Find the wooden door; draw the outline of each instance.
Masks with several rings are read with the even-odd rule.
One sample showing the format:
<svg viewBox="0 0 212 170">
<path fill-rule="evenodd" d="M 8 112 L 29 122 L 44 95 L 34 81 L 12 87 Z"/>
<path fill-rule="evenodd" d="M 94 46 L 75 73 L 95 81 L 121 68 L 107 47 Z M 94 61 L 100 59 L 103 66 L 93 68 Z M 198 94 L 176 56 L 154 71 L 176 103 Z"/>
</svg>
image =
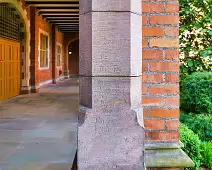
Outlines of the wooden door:
<svg viewBox="0 0 212 170">
<path fill-rule="evenodd" d="M 4 39 L 0 39 L 0 55 L 1 53 L 0 60 L 0 101 L 3 101 L 16 96 L 20 94 L 21 88 L 21 72 L 20 53 L 20 42 L 12 41 Z"/>
</svg>

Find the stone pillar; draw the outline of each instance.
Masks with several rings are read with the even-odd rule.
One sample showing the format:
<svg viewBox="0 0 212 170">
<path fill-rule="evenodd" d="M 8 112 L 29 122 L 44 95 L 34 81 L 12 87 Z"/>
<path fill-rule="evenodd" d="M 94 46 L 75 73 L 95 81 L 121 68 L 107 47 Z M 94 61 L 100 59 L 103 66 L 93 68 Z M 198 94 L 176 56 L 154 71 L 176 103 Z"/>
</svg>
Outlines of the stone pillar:
<svg viewBox="0 0 212 170">
<path fill-rule="evenodd" d="M 31 37 L 30 42 L 31 49 L 30 54 L 30 81 L 31 89 L 31 93 L 35 93 L 39 90 L 36 86 L 36 7 L 31 7 L 30 12 L 30 33 Z"/>
<path fill-rule="evenodd" d="M 54 23 L 52 26 L 52 83 L 55 84 L 56 84 L 56 62 L 57 50 L 56 41 L 57 43 L 56 36 L 56 26 Z"/>
<path fill-rule="evenodd" d="M 80 3 L 80 104 L 81 106 L 79 116 L 78 139 L 78 170 L 98 170 L 102 169 L 107 170 L 115 169 L 120 170 L 144 170 L 143 151 L 144 140 L 143 117 L 143 111 L 141 105 L 141 67 L 142 63 L 141 50 L 142 45 L 141 40 L 141 1 L 129 0 L 118 0 L 114 1 L 108 0 L 81 0 Z"/>
</svg>

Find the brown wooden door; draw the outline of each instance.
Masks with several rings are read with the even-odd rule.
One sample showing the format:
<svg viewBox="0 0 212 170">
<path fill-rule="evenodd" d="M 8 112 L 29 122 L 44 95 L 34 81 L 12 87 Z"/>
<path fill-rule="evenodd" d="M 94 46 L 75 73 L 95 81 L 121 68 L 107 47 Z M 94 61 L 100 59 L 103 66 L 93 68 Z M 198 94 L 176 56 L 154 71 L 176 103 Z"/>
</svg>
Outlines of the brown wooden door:
<svg viewBox="0 0 212 170">
<path fill-rule="evenodd" d="M 12 41 L 4 39 L 0 39 L 0 101 L 3 101 L 16 96 L 20 94 L 21 88 L 21 73 L 20 54 L 20 42 Z"/>
</svg>

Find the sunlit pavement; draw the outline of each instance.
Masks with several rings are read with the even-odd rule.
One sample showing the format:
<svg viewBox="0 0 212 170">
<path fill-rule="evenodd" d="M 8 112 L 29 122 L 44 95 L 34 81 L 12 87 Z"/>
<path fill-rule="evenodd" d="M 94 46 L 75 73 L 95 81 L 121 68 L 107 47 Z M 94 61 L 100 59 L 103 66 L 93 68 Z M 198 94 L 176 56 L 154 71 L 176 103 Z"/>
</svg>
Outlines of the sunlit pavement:
<svg viewBox="0 0 212 170">
<path fill-rule="evenodd" d="M 77 145 L 77 125 L 79 105 L 78 96 L 79 91 L 77 78 L 69 80 L 63 81 L 55 85 L 48 85 L 44 88 L 40 90 L 40 93 L 27 95 L 22 95 L 9 100 L 5 102 L 0 103 L 0 170 L 71 170 L 72 165 L 76 151 Z"/>
</svg>

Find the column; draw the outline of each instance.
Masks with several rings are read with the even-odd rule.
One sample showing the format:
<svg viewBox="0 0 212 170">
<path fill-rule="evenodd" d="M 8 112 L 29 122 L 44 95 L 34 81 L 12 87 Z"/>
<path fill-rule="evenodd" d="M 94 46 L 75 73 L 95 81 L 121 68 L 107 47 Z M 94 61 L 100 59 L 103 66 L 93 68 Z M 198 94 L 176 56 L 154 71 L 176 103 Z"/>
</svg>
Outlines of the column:
<svg viewBox="0 0 212 170">
<path fill-rule="evenodd" d="M 64 75 L 65 79 L 68 79 L 69 77 L 69 72 L 68 61 L 69 63 L 68 58 L 68 54 L 69 56 L 68 51 L 69 53 L 68 49 L 68 45 L 67 44 L 69 43 L 65 42 L 67 43 L 64 43 L 64 54 L 65 52 L 64 57 Z"/>
<path fill-rule="evenodd" d="M 56 58 L 57 54 L 55 53 L 57 53 L 57 49 L 56 42 L 57 41 L 56 38 L 56 26 L 54 23 L 52 26 L 52 83 L 55 84 L 56 84 Z"/>
<path fill-rule="evenodd" d="M 30 54 L 30 81 L 31 89 L 31 93 L 35 93 L 39 90 L 36 86 L 36 7 L 31 7 L 30 12 L 30 33 L 31 37 L 30 42 L 31 49 Z"/>
<path fill-rule="evenodd" d="M 143 40 L 143 95 L 144 121 L 146 134 L 145 151 L 145 163 L 148 168 L 174 168 L 191 167 L 194 165 L 190 158 L 182 151 L 183 144 L 180 141 L 180 123 L 179 118 L 180 114 L 179 103 L 180 98 L 179 83 L 180 78 L 179 73 L 180 64 L 179 57 L 179 4 L 178 0 L 171 0 L 167 2 L 166 0 L 156 1 L 142 1 L 143 13 L 143 26 L 142 30 Z"/>
<path fill-rule="evenodd" d="M 98 170 L 102 169 L 107 170 L 115 169 L 122 170 L 145 170 L 143 160 L 144 131 L 143 124 L 143 110 L 141 106 L 141 88 L 142 84 L 141 79 L 141 68 L 142 62 L 141 49 L 142 45 L 141 40 L 141 1 L 129 0 L 118 0 L 114 1 L 108 0 L 81 0 L 80 3 L 80 106 L 78 136 L 78 170 Z"/>
</svg>

